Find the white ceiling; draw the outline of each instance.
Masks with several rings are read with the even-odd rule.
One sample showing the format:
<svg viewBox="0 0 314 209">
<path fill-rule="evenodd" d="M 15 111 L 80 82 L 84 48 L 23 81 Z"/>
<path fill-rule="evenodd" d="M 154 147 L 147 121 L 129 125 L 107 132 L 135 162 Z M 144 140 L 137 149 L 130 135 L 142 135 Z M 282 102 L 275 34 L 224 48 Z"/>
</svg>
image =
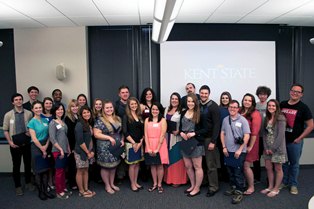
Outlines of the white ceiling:
<svg viewBox="0 0 314 209">
<path fill-rule="evenodd" d="M 25 28 L 48 27 L 67 27 L 80 26 L 111 25 L 145 25 L 152 22 L 153 16 L 154 0 L 0 0 L 0 28 Z M 184 0 L 181 10 L 177 18 L 176 23 L 231 23 L 284 24 L 298 26 L 314 26 L 314 0 Z"/>
</svg>

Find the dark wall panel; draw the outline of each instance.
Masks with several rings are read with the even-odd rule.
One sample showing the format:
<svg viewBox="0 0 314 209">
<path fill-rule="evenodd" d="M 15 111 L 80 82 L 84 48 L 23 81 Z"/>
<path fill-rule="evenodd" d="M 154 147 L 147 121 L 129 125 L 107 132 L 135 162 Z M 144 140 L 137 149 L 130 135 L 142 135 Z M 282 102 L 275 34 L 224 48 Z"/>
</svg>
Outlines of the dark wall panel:
<svg viewBox="0 0 314 209">
<path fill-rule="evenodd" d="M 16 93 L 16 84 L 15 67 L 14 50 L 14 46 L 13 29 L 2 29 L 4 30 L 0 30 L 0 39 L 3 43 L 3 45 L 0 49 L 0 82 L 1 86 L 0 91 L 0 124 L 2 127 L 3 121 L 3 117 L 5 113 L 11 109 L 12 109 L 11 99 L 11 95 L 15 93 Z"/>
</svg>

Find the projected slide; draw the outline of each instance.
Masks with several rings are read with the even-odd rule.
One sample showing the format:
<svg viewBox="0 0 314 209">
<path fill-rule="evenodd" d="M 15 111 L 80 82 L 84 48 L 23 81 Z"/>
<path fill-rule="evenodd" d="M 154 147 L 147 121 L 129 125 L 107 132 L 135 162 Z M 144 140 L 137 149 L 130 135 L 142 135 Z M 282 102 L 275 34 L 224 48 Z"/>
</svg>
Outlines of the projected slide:
<svg viewBox="0 0 314 209">
<path fill-rule="evenodd" d="M 251 93 L 255 95 L 256 88 L 261 85 L 269 86 L 272 90 L 272 94 L 269 98 L 275 98 L 276 85 L 275 78 L 276 73 L 275 52 L 275 41 L 169 41 L 160 45 L 161 69 L 161 101 L 163 105 L 168 105 L 171 93 L 176 91 L 182 96 L 186 95 L 185 88 L 186 83 L 191 82 L 195 84 L 197 92 L 202 85 L 207 84 L 211 89 L 211 98 L 219 104 L 219 100 L 220 94 L 224 91 L 229 91 L 234 99 L 241 100 L 245 93 Z"/>
</svg>

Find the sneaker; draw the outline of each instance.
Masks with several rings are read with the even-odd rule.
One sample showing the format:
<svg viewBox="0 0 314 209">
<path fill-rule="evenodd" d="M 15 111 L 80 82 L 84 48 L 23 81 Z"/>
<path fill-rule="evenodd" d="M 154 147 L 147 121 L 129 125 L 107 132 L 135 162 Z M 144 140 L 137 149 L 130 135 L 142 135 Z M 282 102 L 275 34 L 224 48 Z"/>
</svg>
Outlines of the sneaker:
<svg viewBox="0 0 314 209">
<path fill-rule="evenodd" d="M 288 187 L 289 186 L 283 183 L 281 183 L 280 187 L 279 185 L 279 190 L 283 189 Z"/>
<path fill-rule="evenodd" d="M 21 187 L 17 187 L 15 190 L 16 196 L 20 196 L 24 195 L 23 191 Z"/>
<path fill-rule="evenodd" d="M 232 204 L 239 204 L 243 199 L 243 193 L 239 191 L 235 191 L 235 193 L 232 199 Z"/>
<path fill-rule="evenodd" d="M 224 192 L 224 195 L 228 196 L 235 195 L 235 191 L 236 191 L 234 186 L 230 187 L 230 189 Z"/>
<path fill-rule="evenodd" d="M 291 186 L 290 191 L 291 194 L 296 195 L 298 194 L 298 188 L 295 186 Z"/>
<path fill-rule="evenodd" d="M 35 186 L 31 183 L 27 183 L 25 186 L 25 188 L 29 191 L 34 191 L 35 190 Z"/>
</svg>

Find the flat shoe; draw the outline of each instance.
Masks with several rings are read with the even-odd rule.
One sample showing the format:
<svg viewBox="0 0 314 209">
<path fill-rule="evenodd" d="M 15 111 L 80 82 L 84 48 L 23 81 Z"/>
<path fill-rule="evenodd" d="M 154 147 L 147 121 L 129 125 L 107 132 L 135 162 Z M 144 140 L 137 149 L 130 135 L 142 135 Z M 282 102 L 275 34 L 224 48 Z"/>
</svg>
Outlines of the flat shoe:
<svg viewBox="0 0 314 209">
<path fill-rule="evenodd" d="M 251 191 L 247 190 L 242 194 L 247 195 L 251 195 L 255 192 L 253 191 Z"/>
<path fill-rule="evenodd" d="M 193 190 L 189 191 L 188 189 L 186 190 L 184 190 L 184 194 L 188 194 Z"/>
<path fill-rule="evenodd" d="M 271 190 L 267 188 L 262 190 L 261 191 L 262 194 L 267 194 L 272 191 L 273 190 Z"/>
<path fill-rule="evenodd" d="M 143 190 L 145 188 L 141 185 L 138 187 L 136 187 L 140 190 Z"/>
<path fill-rule="evenodd" d="M 189 194 L 186 195 L 189 197 L 194 197 L 200 194 L 202 192 L 198 191 L 198 192 L 194 194 L 189 193 Z"/>
<path fill-rule="evenodd" d="M 274 197 L 278 195 L 280 191 L 279 189 L 276 193 L 276 191 L 272 191 L 267 194 L 268 197 Z"/>
<path fill-rule="evenodd" d="M 132 188 L 130 189 L 134 192 L 139 192 L 140 189 L 139 188 L 133 189 Z"/>
</svg>

